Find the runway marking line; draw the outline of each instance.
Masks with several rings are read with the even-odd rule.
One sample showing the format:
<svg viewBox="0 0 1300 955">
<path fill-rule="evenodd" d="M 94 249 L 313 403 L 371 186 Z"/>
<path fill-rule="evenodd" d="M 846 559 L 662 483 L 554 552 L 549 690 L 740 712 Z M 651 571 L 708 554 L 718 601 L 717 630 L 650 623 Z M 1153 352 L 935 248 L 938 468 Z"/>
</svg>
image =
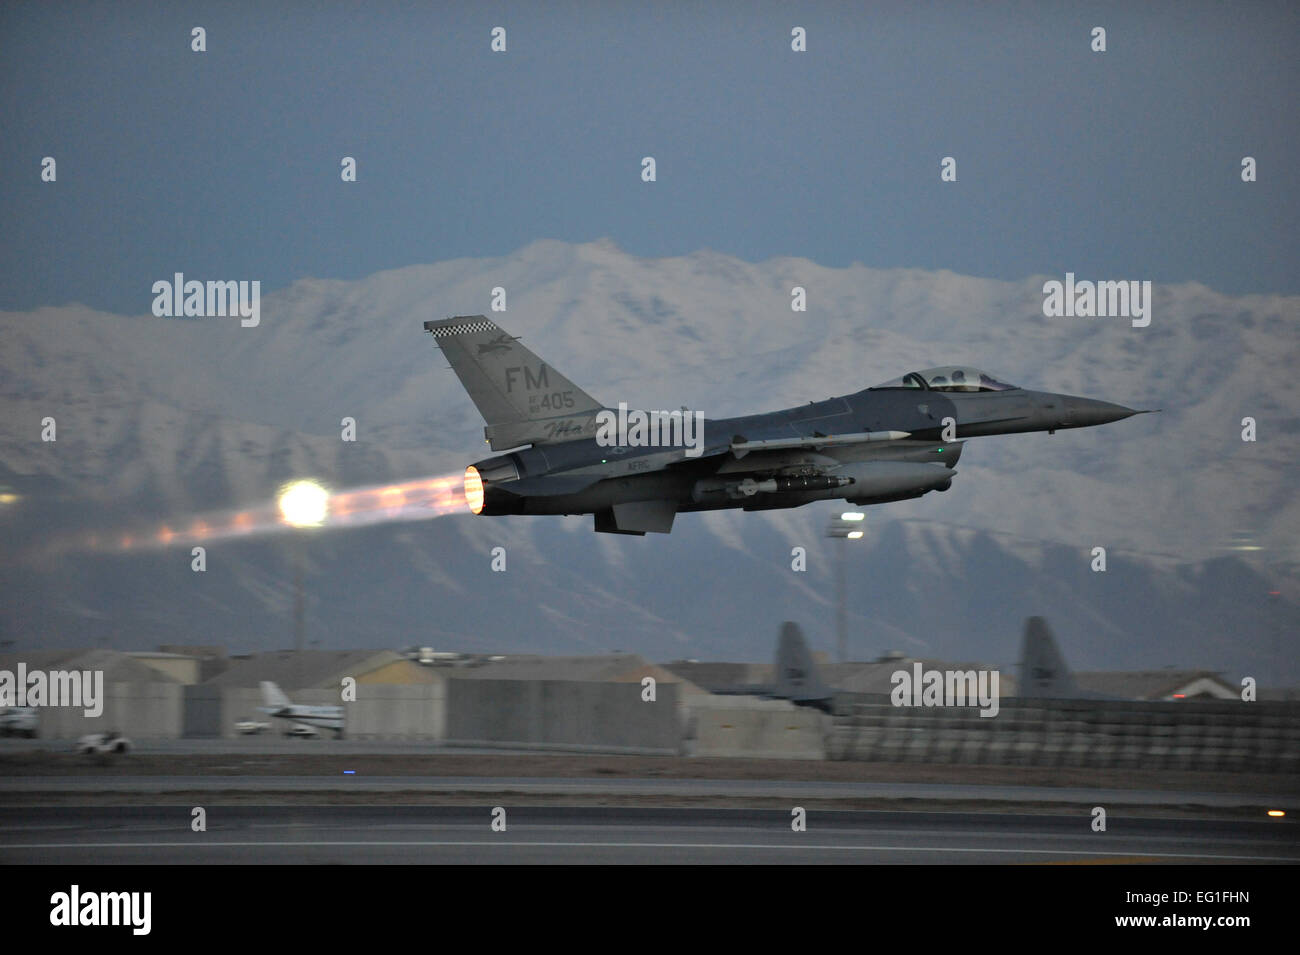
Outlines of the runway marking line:
<svg viewBox="0 0 1300 955">
<path fill-rule="evenodd" d="M 957 847 L 868 846 L 773 844 L 663 843 L 517 842 L 498 840 L 474 841 L 360 841 L 206 842 L 197 840 L 190 842 L 142 843 L 86 843 L 0 844 L 0 851 L 12 849 L 81 849 L 236 848 L 257 847 L 261 848 L 408 847 L 483 847 L 496 846 L 516 848 L 689 849 L 731 849 L 916 852 L 985 853 L 1113 857 L 1113 851 Z M 1212 859 L 1299 863 L 1300 857 L 1282 857 L 1201 853 L 1150 853 L 1149 858 Z"/>
<path fill-rule="evenodd" d="M 1158 856 L 1147 855 L 1143 856 L 1115 856 L 1092 859 L 1068 860 L 1058 860 L 1031 864 L 1038 865 L 1095 865 L 1128 864 L 1152 862 L 1158 861 Z"/>
</svg>

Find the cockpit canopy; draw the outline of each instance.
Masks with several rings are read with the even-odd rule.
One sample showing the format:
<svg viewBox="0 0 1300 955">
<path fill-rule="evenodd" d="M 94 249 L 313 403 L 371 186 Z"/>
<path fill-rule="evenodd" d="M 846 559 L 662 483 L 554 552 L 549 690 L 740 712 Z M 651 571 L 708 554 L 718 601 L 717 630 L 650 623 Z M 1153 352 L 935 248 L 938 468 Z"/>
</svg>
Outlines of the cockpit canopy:
<svg viewBox="0 0 1300 955">
<path fill-rule="evenodd" d="M 897 388 L 951 392 L 990 392 L 1016 389 L 1018 386 L 998 381 L 989 374 L 968 366 L 945 366 L 908 374 L 873 387 L 877 389 Z"/>
</svg>

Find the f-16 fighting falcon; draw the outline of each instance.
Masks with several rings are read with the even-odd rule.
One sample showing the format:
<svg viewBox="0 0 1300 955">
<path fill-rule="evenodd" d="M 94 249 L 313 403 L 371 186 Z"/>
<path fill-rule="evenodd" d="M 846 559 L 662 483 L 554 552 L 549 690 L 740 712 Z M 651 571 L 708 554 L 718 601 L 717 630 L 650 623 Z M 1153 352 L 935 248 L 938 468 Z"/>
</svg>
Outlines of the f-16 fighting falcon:
<svg viewBox="0 0 1300 955">
<path fill-rule="evenodd" d="M 795 507 L 819 500 L 844 499 L 858 506 L 917 498 L 950 487 L 965 439 L 978 436 L 1089 427 L 1143 413 L 1104 401 L 1022 389 L 970 367 L 950 366 L 910 373 L 859 392 L 780 411 L 704 422 L 699 413 L 630 411 L 602 405 L 486 317 L 479 315 L 424 322 L 487 424 L 484 435 L 492 451 L 519 449 L 474 463 L 465 471 L 466 502 L 475 514 L 593 514 L 595 531 L 627 534 L 670 533 L 676 513 L 739 507 L 748 511 Z"/>
</svg>

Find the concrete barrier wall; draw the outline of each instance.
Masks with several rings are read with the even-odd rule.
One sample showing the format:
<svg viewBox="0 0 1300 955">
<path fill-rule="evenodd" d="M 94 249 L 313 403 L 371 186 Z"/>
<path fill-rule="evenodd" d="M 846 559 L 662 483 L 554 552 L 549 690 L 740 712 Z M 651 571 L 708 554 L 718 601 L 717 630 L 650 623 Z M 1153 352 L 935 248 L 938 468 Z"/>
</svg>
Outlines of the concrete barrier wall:
<svg viewBox="0 0 1300 955">
<path fill-rule="evenodd" d="M 445 735 L 445 714 L 446 706 L 444 682 L 427 684 L 360 684 L 357 688 L 357 700 L 344 704 L 346 735 L 354 739 L 417 739 L 441 742 Z"/>
<path fill-rule="evenodd" d="M 116 730 L 131 739 L 180 737 L 183 725 L 183 685 L 175 683 L 105 683 L 104 688 L 104 704 L 100 717 L 85 717 L 82 707 L 41 707 L 38 712 L 38 737 L 44 739 L 71 739 L 87 734 Z"/>
<path fill-rule="evenodd" d="M 734 696 L 700 698 L 693 703 L 688 728 L 688 752 L 699 757 L 729 757 L 807 759 L 826 759 L 826 741 L 831 725 L 829 718 L 816 710 L 783 701 Z"/>
<path fill-rule="evenodd" d="M 1129 767 L 1300 773 L 1300 704 L 1228 701 L 1167 703 L 1115 701 L 1003 699 L 996 717 L 981 717 L 977 708 L 935 707 L 894 707 L 887 695 L 854 695 L 848 715 L 836 716 L 828 747 L 830 758 L 890 762 L 986 763 L 1007 765 Z"/>
<path fill-rule="evenodd" d="M 346 735 L 364 739 L 420 739 L 457 744 L 585 751 L 694 754 L 700 756 L 1020 765 L 1126 767 L 1300 773 L 1300 704 L 1279 702 L 1198 702 L 1164 703 L 1003 699 L 998 716 L 984 719 L 977 708 L 893 707 L 887 695 L 852 695 L 840 700 L 836 718 L 786 702 L 732 696 L 680 699 L 677 685 L 659 683 L 656 703 L 642 702 L 640 683 L 455 679 L 443 683 L 399 685 L 360 684 L 355 702 L 344 704 Z M 132 739 L 235 736 L 234 722 L 245 717 L 273 722 L 271 732 L 282 733 L 288 725 L 259 712 L 262 700 L 258 689 L 154 683 L 106 683 L 103 715 L 87 719 L 80 708 L 43 707 L 38 715 L 38 736 L 44 739 L 64 739 L 115 729 Z M 338 690 L 295 691 L 293 701 L 309 705 L 341 705 Z"/>
<path fill-rule="evenodd" d="M 510 745 L 522 748 L 564 748 L 587 751 L 675 754 L 680 750 L 682 733 L 675 684 L 659 683 L 655 702 L 642 701 L 640 683 L 466 679 L 449 679 L 446 685 L 446 742 L 465 745 Z"/>
</svg>

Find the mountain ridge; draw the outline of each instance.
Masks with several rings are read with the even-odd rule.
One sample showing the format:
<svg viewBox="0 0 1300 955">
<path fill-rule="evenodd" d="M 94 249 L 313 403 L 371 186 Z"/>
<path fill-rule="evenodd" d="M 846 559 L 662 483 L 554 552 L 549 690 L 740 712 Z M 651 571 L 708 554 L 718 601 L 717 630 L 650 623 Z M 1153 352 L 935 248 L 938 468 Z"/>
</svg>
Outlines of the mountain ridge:
<svg viewBox="0 0 1300 955">
<path fill-rule="evenodd" d="M 10 558 L 54 528 L 264 504 L 288 477 L 314 476 L 340 489 L 452 473 L 485 456 L 481 419 L 420 324 L 449 314 L 487 314 L 600 400 L 648 408 L 691 406 L 714 418 L 768 410 L 859 390 L 912 369 L 961 361 L 1026 387 L 1059 391 L 1165 410 L 1092 430 L 976 439 L 967 444 L 951 491 L 868 510 L 868 529 L 882 537 L 898 524 L 901 563 L 953 578 L 952 612 L 972 617 L 992 612 L 982 586 L 1014 600 L 1015 589 L 961 570 L 962 559 L 996 564 L 1023 576 L 1022 592 L 1058 592 L 1050 576 L 1088 570 L 1092 547 L 1106 547 L 1111 567 L 1083 582 L 1132 576 L 1159 590 L 1164 623 L 1111 606 L 1097 624 L 1111 638 L 1140 623 L 1170 653 L 1189 627 L 1204 654 L 1219 657 L 1234 603 L 1281 591 L 1258 626 L 1300 599 L 1300 514 L 1286 438 L 1300 431 L 1293 343 L 1300 324 L 1300 296 L 1226 296 L 1196 283 L 1155 286 L 1152 326 L 1139 330 L 1120 319 L 1058 320 L 1043 317 L 1040 277 L 1012 282 L 913 269 L 831 268 L 790 256 L 752 263 L 710 251 L 640 260 L 609 242 L 538 240 L 507 256 L 407 266 L 352 281 L 308 278 L 263 296 L 261 325 L 245 329 L 234 319 L 161 319 L 66 307 L 0 314 L 0 481 L 18 487 L 24 506 L 3 515 Z M 756 605 L 780 620 L 803 604 L 826 616 L 829 570 L 801 579 L 789 567 L 789 541 L 813 550 L 833 504 L 766 514 L 683 515 L 669 539 L 610 542 L 584 519 L 461 518 L 319 535 L 339 568 L 363 561 L 362 545 L 401 549 L 424 573 L 392 570 L 408 590 L 366 576 L 389 605 L 366 604 L 417 643 L 422 587 L 451 602 L 473 591 L 472 575 L 439 550 L 498 540 L 511 553 L 547 554 L 557 543 L 577 568 L 563 597 L 502 593 L 502 610 L 483 609 L 502 629 L 546 606 L 535 647 L 576 645 L 564 633 L 587 618 L 616 626 L 597 604 L 621 607 L 636 646 L 736 652 L 720 615 L 695 617 L 691 633 L 637 573 L 676 574 L 648 557 L 696 547 L 700 559 L 685 561 L 707 579 L 719 563 L 742 563 L 752 574 L 718 585 L 722 602 L 749 599 L 754 579 L 773 591 Z M 228 605 L 282 624 L 281 540 L 232 544 L 244 570 L 226 580 Z M 59 592 L 56 576 L 33 585 L 53 602 L 103 611 L 112 590 L 136 591 L 132 576 L 162 558 L 99 557 L 87 560 L 72 592 Z M 908 591 L 908 580 L 882 565 L 870 571 L 893 580 L 892 607 L 858 624 L 926 645 L 939 619 Z M 10 610 L 4 628 L 19 641 L 40 640 L 35 618 Z M 1242 416 L 1258 419 L 1259 442 L 1240 441 Z M 807 289 L 808 312 L 790 311 L 790 288 Z M 58 442 L 38 440 L 45 416 L 58 420 Z M 1238 595 L 1214 582 L 1214 567 L 1251 593 Z M 905 529 L 917 521 L 943 530 L 944 542 Z M 338 439 L 344 416 L 357 419 L 357 442 Z M 507 312 L 487 308 L 495 286 L 507 289 Z M 1085 604 L 1057 595 L 1081 619 L 1097 616 Z M 981 626 L 977 640 L 992 650 L 993 629 Z M 1193 600 L 1189 580 L 1211 591 Z M 163 605 L 149 612 L 177 626 Z"/>
</svg>

